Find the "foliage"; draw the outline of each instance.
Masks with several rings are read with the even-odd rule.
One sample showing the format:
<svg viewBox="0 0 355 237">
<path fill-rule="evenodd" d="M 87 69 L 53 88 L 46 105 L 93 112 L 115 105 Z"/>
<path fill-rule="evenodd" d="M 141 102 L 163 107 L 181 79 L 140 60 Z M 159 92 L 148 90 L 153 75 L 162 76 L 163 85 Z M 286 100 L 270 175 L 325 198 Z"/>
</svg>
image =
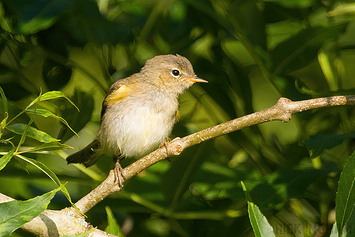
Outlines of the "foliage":
<svg viewBox="0 0 355 237">
<path fill-rule="evenodd" d="M 2 0 L 0 7 L 0 84 L 1 88 L 0 119 L 1 144 L 0 173 L 0 192 L 17 199 L 29 199 L 60 186 L 67 199 L 58 195 L 49 203 L 49 208 L 60 209 L 69 206 L 70 195 L 76 201 L 96 186 L 113 166 L 111 159 L 103 159 L 88 169 L 78 165 L 66 165 L 65 158 L 71 151 L 66 148 L 80 149 L 90 142 L 98 128 L 102 100 L 113 82 L 137 72 L 147 59 L 159 54 L 178 53 L 190 59 L 198 76 L 207 80 L 209 84 L 195 85 L 181 97 L 180 110 L 181 119 L 175 126 L 172 137 L 181 136 L 272 106 L 280 96 L 295 100 L 342 94 L 355 94 L 354 66 L 354 5 L 351 1 L 277 0 L 246 1 L 242 0 L 203 1 L 195 0 L 155 0 L 151 1 L 87 0 Z M 100 229 L 107 229 L 116 233 L 120 230 L 127 236 L 226 236 L 230 233 L 240 236 L 253 235 L 254 225 L 250 224 L 249 217 L 271 225 L 275 236 L 312 236 L 316 234 L 337 236 L 337 229 L 349 234 L 354 223 L 352 212 L 353 197 L 346 194 L 353 191 L 350 184 L 354 181 L 353 166 L 354 108 L 345 106 L 305 112 L 294 115 L 290 123 L 272 122 L 248 128 L 201 144 L 186 150 L 180 157 L 172 157 L 170 162 L 160 162 L 126 183 L 123 191 L 112 195 L 88 212 L 88 221 Z M 244 183 L 250 199 L 246 200 L 240 181 Z M 131 163 L 133 159 L 125 159 L 123 166 Z M 19 236 L 29 236 L 19 231 L 14 232 Z M 68 182 L 65 189 L 59 180 Z M 338 226 L 332 228 L 335 218 Z"/>
</svg>

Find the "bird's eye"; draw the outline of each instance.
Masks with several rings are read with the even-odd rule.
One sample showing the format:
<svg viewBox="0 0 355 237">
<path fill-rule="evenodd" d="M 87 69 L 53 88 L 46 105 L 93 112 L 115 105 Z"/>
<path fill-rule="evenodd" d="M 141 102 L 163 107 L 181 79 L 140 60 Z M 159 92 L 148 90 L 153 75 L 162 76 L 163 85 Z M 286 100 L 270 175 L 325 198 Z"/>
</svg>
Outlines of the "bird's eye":
<svg viewBox="0 0 355 237">
<path fill-rule="evenodd" d="M 175 77 L 179 76 L 180 75 L 180 71 L 176 69 L 173 69 L 171 72 L 171 74 Z"/>
</svg>

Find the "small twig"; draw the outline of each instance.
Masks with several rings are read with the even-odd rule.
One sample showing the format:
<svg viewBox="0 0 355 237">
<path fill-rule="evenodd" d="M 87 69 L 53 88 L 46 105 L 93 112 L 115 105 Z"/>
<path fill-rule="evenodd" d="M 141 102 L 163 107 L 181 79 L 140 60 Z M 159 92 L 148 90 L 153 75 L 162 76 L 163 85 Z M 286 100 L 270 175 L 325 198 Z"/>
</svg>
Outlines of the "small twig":
<svg viewBox="0 0 355 237">
<path fill-rule="evenodd" d="M 248 115 L 220 124 L 195 133 L 180 139 L 175 139 L 164 147 L 158 149 L 146 156 L 142 158 L 123 169 L 122 174 L 125 180 L 129 179 L 161 160 L 166 159 L 170 155 L 178 155 L 187 148 L 207 140 L 214 138 L 239 130 L 243 128 L 270 121 L 278 120 L 284 122 L 288 122 L 291 118 L 292 114 L 308 110 L 325 107 L 345 105 L 355 105 L 355 95 L 349 95 L 347 96 L 335 96 L 294 102 L 286 98 L 280 98 L 275 105 L 267 109 Z M 84 214 L 99 202 L 112 193 L 121 190 L 113 181 L 113 174 L 112 170 L 106 180 L 84 197 L 77 202 L 76 205 Z"/>
</svg>

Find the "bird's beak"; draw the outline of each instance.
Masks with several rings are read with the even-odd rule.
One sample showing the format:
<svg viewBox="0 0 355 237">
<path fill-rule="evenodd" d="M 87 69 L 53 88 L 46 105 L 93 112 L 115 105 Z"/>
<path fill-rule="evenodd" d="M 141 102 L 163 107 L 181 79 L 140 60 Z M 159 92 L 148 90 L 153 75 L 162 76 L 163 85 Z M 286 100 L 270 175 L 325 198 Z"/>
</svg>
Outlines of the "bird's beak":
<svg viewBox="0 0 355 237">
<path fill-rule="evenodd" d="M 194 77 L 196 78 L 184 78 L 182 79 L 190 82 L 196 82 L 207 83 L 209 82 L 205 80 L 200 78 Z"/>
</svg>

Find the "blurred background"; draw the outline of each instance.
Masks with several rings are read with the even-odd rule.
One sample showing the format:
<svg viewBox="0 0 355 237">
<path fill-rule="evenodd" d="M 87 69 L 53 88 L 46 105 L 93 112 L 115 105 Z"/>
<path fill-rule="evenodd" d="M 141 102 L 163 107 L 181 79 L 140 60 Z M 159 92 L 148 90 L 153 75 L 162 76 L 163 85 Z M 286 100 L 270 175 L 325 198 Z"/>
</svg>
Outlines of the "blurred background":
<svg viewBox="0 0 355 237">
<path fill-rule="evenodd" d="M 214 125 L 270 107 L 281 97 L 298 100 L 335 95 L 355 94 L 355 5 L 353 1 L 317 0 L 134 0 L 1 0 L 0 8 L 0 85 L 9 101 L 9 118 L 13 118 L 41 93 L 54 90 L 61 91 L 76 104 L 80 112 L 64 99 L 45 101 L 38 104 L 38 108 L 44 108 L 65 119 L 80 137 L 76 136 L 65 124 L 52 117 L 35 116 L 33 126 L 75 149 L 23 154 L 28 157 L 40 161 L 53 171 L 66 186 L 73 200 L 77 201 L 98 185 L 113 167 L 112 159 L 102 159 L 89 169 L 79 165 L 67 165 L 64 159 L 67 155 L 86 146 L 95 136 L 99 125 L 101 104 L 111 84 L 140 70 L 146 60 L 161 54 L 179 54 L 188 58 L 194 67 L 195 73 L 210 83 L 195 85 L 180 97 L 180 120 L 175 126 L 171 138 L 185 136 Z M 111 195 L 87 213 L 87 221 L 103 230 L 107 227 L 106 208 L 110 208 L 126 236 L 232 236 L 253 236 L 247 213 L 247 205 L 240 181 L 244 182 L 254 201 L 272 225 L 276 236 L 328 236 L 334 220 L 335 195 L 340 172 L 345 162 L 354 150 L 355 126 L 354 106 L 330 107 L 295 114 L 289 123 L 275 121 L 247 128 L 200 144 L 186 150 L 179 156 L 156 164 L 125 183 L 123 191 Z M 0 192 L 20 200 L 28 199 L 53 189 L 57 186 L 39 169 L 13 158 L 0 173 Z M 49 205 L 49 209 L 61 209 L 71 205 L 59 192 Z M 41 145 L 36 139 L 27 138 L 21 149 L 27 149 Z M 10 139 L 15 144 L 19 142 L 20 136 L 5 130 L 2 139 Z M 23 113 L 13 123 L 29 123 L 32 113 Z M 19 229 L 12 236 L 32 236 Z M 123 167 L 135 161 L 127 158 L 122 163 Z M 9 150 L 8 144 L 1 143 L 1 151 Z M 0 115 L 4 119 L 4 109 L 1 102 Z"/>
</svg>

